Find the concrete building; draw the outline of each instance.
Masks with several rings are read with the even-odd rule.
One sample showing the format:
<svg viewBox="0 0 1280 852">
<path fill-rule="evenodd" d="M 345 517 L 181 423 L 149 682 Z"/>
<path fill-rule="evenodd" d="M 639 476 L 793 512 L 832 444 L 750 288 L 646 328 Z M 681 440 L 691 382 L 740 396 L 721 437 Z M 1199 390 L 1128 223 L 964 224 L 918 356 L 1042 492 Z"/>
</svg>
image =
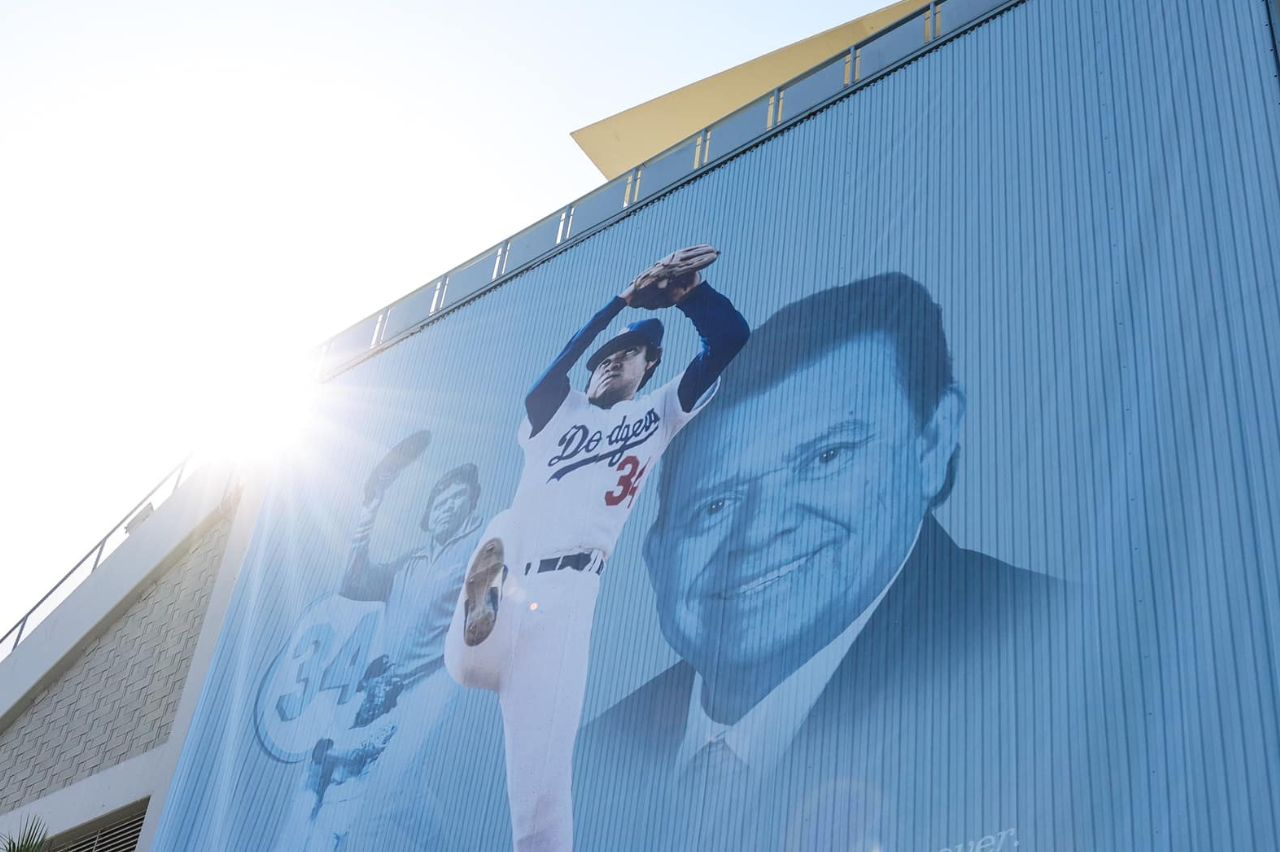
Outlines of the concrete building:
<svg viewBox="0 0 1280 852">
<path fill-rule="evenodd" d="M 0 834 L 15 834 L 26 819 L 38 816 L 58 838 L 60 849 L 133 850 L 150 800 L 167 789 L 182 741 L 172 733 L 184 730 L 214 643 L 252 524 L 252 509 L 242 498 L 244 483 L 232 468 L 217 465 L 198 471 L 172 494 L 38 624 L 0 663 L 0 767 Z M 236 526 L 237 511 L 248 509 Z"/>
</svg>

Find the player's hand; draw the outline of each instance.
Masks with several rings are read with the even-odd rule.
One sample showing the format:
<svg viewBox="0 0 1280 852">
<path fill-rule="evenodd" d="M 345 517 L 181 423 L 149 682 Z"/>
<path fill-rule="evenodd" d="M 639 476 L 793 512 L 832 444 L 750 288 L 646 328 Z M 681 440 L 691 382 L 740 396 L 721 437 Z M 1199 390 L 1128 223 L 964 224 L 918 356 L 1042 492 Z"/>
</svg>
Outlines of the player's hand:
<svg viewBox="0 0 1280 852">
<path fill-rule="evenodd" d="M 631 307 L 658 311 L 678 304 L 703 282 L 700 272 L 694 271 L 677 278 L 665 278 L 643 290 L 638 290 L 633 283 L 618 295 Z"/>
<path fill-rule="evenodd" d="M 619 293 L 619 297 L 630 307 L 651 310 L 658 310 L 669 307 L 677 302 L 675 291 L 669 291 L 670 282 L 665 279 L 646 289 L 638 289 L 634 282 Z M 687 291 L 680 294 L 680 298 L 687 295 Z"/>
</svg>

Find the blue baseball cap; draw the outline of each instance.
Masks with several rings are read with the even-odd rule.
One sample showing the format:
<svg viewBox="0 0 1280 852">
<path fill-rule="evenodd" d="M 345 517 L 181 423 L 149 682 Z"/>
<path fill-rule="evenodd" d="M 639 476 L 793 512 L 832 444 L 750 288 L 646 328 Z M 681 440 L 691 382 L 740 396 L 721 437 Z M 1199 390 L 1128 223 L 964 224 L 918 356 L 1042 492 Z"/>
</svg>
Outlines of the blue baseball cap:
<svg viewBox="0 0 1280 852">
<path fill-rule="evenodd" d="M 612 354 L 635 345 L 644 345 L 660 352 L 664 332 L 664 328 L 660 320 L 649 318 L 629 324 L 626 329 L 602 345 L 588 358 L 585 366 L 588 371 L 593 371 L 603 359 Z"/>
</svg>

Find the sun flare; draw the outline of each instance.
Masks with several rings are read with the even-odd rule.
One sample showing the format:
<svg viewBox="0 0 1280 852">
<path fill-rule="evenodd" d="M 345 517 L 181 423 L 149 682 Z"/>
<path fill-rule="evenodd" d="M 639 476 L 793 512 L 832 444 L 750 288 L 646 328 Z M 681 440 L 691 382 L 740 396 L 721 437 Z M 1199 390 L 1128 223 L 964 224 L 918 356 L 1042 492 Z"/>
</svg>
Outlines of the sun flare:
<svg viewBox="0 0 1280 852">
<path fill-rule="evenodd" d="M 300 450 L 314 415 L 318 386 L 314 376 L 314 365 L 304 359 L 281 359 L 228 373 L 213 384 L 197 440 L 197 452 L 218 459 L 255 465 L 277 461 Z"/>
</svg>

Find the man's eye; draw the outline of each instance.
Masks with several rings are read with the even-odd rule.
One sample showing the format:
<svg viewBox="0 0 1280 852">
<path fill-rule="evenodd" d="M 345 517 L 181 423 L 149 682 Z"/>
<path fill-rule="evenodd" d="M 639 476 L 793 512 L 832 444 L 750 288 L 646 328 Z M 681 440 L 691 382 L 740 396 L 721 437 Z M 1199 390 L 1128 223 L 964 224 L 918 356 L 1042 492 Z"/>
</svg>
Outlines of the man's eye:
<svg viewBox="0 0 1280 852">
<path fill-rule="evenodd" d="M 703 531 L 708 530 L 731 518 L 734 499 L 732 495 L 707 498 L 694 506 L 687 518 L 688 529 L 692 531 Z"/>
<path fill-rule="evenodd" d="M 856 450 L 860 447 L 862 442 L 852 443 L 847 442 L 821 447 L 800 464 L 797 469 L 798 476 L 803 479 L 818 479 L 835 473 L 844 469 L 856 459 Z"/>
</svg>

